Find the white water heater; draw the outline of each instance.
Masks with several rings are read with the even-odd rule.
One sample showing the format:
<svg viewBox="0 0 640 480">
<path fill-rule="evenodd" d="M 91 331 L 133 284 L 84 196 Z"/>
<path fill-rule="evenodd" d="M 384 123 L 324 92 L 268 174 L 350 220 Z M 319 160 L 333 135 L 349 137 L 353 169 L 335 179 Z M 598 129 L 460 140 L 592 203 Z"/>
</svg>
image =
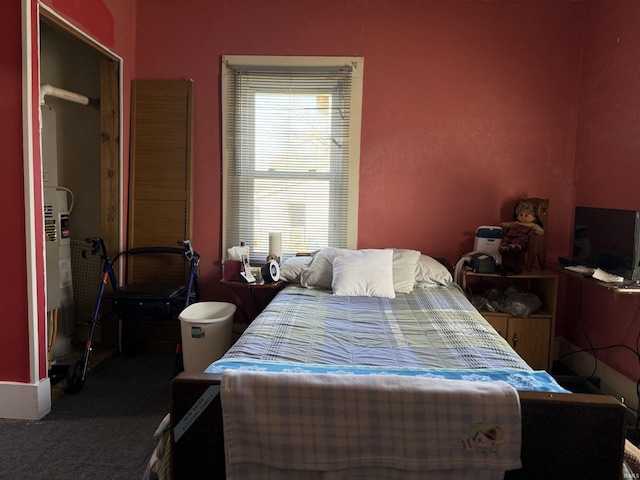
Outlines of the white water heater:
<svg viewBox="0 0 640 480">
<path fill-rule="evenodd" d="M 73 292 L 71 262 L 71 245 L 68 200 L 66 189 L 61 189 L 58 185 L 56 127 L 56 121 L 55 112 L 46 105 L 41 105 L 42 119 L 42 148 L 43 170 L 45 246 L 46 257 L 47 311 L 51 311 L 73 303 Z M 62 321 L 62 331 L 69 330 L 73 332 L 74 322 Z M 73 315 L 62 315 L 65 317 Z"/>
<path fill-rule="evenodd" d="M 69 218 L 67 204 L 67 192 L 45 187 L 45 201 L 44 210 L 46 254 L 47 288 L 47 307 L 48 311 L 73 303 L 73 291 L 71 265 Z"/>
</svg>

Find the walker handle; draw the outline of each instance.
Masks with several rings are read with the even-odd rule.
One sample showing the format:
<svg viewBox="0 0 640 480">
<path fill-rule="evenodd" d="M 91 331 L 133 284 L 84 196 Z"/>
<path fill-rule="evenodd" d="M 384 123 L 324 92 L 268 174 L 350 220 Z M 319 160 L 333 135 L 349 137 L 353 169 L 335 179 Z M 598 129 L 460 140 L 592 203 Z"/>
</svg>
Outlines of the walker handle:
<svg viewBox="0 0 640 480">
<path fill-rule="evenodd" d="M 102 249 L 104 251 L 105 249 L 103 240 L 99 237 L 93 237 L 91 238 L 86 238 L 85 241 L 91 244 L 91 249 L 83 249 L 81 253 L 82 258 L 87 258 L 87 252 L 89 252 L 92 256 Z"/>
</svg>

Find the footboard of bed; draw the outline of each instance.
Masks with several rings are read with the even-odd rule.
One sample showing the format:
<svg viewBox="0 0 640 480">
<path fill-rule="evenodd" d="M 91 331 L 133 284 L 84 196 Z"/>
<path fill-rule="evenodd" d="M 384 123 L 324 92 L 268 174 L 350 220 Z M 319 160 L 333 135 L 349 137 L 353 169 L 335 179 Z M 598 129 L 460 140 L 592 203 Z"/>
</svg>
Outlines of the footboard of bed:
<svg viewBox="0 0 640 480">
<path fill-rule="evenodd" d="M 522 391 L 520 395 L 522 418 L 522 469 L 507 472 L 505 479 L 511 480 L 566 479 L 572 478 L 589 479 L 620 479 L 625 437 L 625 408 L 611 396 L 584 394 L 565 394 Z M 188 374 L 182 373 L 173 380 L 171 386 L 171 464 L 174 480 L 199 478 L 224 479 L 225 475 L 222 413 L 219 392 L 220 375 L 208 374 Z"/>
<path fill-rule="evenodd" d="M 521 391 L 520 395 L 522 422 L 522 446 L 521 457 L 523 466 L 520 470 L 508 471 L 504 479 L 567 479 L 571 478 L 590 479 L 613 479 L 620 478 L 621 474 L 626 428 L 624 407 L 614 398 L 606 395 L 584 394 L 565 394 Z"/>
</svg>

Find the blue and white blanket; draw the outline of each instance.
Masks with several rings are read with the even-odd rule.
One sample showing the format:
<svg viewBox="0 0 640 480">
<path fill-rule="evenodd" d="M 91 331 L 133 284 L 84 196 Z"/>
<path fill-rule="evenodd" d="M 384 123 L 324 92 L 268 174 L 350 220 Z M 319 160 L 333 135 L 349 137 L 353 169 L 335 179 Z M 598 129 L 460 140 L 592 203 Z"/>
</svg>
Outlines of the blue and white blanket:
<svg viewBox="0 0 640 480">
<path fill-rule="evenodd" d="M 571 393 L 563 388 L 545 371 L 523 370 L 505 368 L 501 369 L 464 369 L 382 367 L 335 365 L 302 364 L 298 363 L 244 359 L 221 359 L 211 365 L 206 369 L 206 373 L 216 373 L 221 374 L 229 370 L 234 370 L 258 372 L 272 372 L 305 374 L 352 375 L 367 375 L 413 377 L 431 378 L 445 380 L 458 380 L 482 382 L 489 382 L 502 381 L 521 391 L 540 391 L 562 393 Z"/>
</svg>

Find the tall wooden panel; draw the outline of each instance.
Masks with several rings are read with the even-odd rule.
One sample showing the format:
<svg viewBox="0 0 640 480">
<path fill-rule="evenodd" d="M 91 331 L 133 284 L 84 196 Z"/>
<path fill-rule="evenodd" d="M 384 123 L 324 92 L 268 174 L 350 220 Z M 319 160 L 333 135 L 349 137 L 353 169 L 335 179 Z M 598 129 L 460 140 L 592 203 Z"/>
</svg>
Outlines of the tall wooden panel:
<svg viewBox="0 0 640 480">
<path fill-rule="evenodd" d="M 192 226 L 193 104 L 193 81 L 136 80 L 132 82 L 130 186 L 129 195 L 128 248 L 151 246 L 177 246 L 178 241 L 191 238 Z M 179 261 L 160 262 L 146 258 L 130 258 L 127 267 L 127 282 L 174 281 L 177 274 L 184 271 L 184 263 Z"/>
<path fill-rule="evenodd" d="M 119 151 L 120 147 L 119 74 L 119 64 L 111 59 L 105 58 L 100 61 L 101 75 L 100 106 L 100 117 L 102 137 L 101 144 L 101 220 L 100 235 L 106 243 L 107 251 L 112 254 L 119 250 L 120 230 L 120 198 L 119 194 L 120 176 L 120 162 Z"/>
</svg>

